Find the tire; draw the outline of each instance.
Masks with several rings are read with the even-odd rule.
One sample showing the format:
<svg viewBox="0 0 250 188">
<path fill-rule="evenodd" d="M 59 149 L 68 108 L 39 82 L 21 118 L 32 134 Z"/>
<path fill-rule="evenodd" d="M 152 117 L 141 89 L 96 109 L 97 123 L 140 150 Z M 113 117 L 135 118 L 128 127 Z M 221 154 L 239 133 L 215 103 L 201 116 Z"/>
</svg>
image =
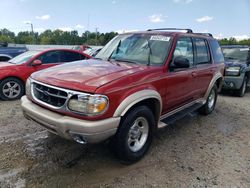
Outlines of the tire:
<svg viewBox="0 0 250 188">
<path fill-rule="evenodd" d="M 115 147 L 111 150 L 113 150 L 119 159 L 126 164 L 130 164 L 135 162 L 139 160 L 145 155 L 149 148 L 151 144 L 153 139 L 153 135 L 155 127 L 155 119 L 152 112 L 148 107 L 144 106 L 140 106 L 133 109 L 125 115 L 121 122 L 118 130 L 115 136 L 111 141 L 110 146 Z"/>
<path fill-rule="evenodd" d="M 235 91 L 235 95 L 239 97 L 243 97 L 245 94 L 247 86 L 247 78 L 245 75 L 241 88 L 240 89 Z"/>
<path fill-rule="evenodd" d="M 209 94 L 205 104 L 198 110 L 200 114 L 205 115 L 207 115 L 213 112 L 214 109 L 217 101 L 217 96 L 218 94 L 217 87 L 218 86 L 214 85 L 211 90 Z"/>
<path fill-rule="evenodd" d="M 25 92 L 24 83 L 18 79 L 14 78 L 9 78 L 2 80 L 0 84 L 0 98 L 3 100 L 15 100 L 21 98 L 24 94 Z"/>
</svg>

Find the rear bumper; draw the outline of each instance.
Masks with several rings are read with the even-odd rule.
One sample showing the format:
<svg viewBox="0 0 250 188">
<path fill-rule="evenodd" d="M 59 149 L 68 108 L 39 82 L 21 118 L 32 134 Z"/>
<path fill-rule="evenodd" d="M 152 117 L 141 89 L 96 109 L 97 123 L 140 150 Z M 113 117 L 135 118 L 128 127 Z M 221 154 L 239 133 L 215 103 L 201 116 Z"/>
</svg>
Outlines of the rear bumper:
<svg viewBox="0 0 250 188">
<path fill-rule="evenodd" d="M 113 118 L 109 118 L 104 120 L 94 121 L 88 121 L 70 117 L 59 114 L 43 108 L 32 102 L 24 95 L 21 100 L 21 104 L 24 115 L 28 119 L 32 120 L 38 123 L 53 133 L 72 140 L 75 135 L 79 136 L 80 135 L 86 143 L 97 143 L 105 140 L 114 135 L 116 132 L 120 122 L 120 117 Z"/>
</svg>

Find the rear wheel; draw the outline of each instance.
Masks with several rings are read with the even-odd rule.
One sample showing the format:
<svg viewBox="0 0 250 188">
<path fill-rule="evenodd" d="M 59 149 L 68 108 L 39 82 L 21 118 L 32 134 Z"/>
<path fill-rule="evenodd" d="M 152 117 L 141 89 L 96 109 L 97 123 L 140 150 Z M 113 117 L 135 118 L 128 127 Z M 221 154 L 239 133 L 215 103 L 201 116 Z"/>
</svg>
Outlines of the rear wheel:
<svg viewBox="0 0 250 188">
<path fill-rule="evenodd" d="M 1 80 L 0 87 L 0 98 L 4 100 L 13 100 L 21 98 L 25 91 L 23 82 L 15 78 L 8 78 L 2 81 Z"/>
<path fill-rule="evenodd" d="M 207 115 L 211 113 L 214 109 L 217 101 L 217 97 L 218 93 L 217 94 L 217 89 L 216 85 L 214 85 L 209 94 L 205 104 L 199 109 L 199 113 L 204 114 L 202 115 Z"/>
<path fill-rule="evenodd" d="M 235 95 L 241 97 L 243 97 L 245 94 L 247 86 L 247 77 L 244 77 L 244 79 L 242 85 L 240 89 L 235 91 Z"/>
<path fill-rule="evenodd" d="M 118 130 L 115 136 L 112 141 L 112 146 L 116 148 L 113 150 L 117 155 L 123 162 L 130 163 L 135 162 L 142 158 L 148 150 L 151 144 L 153 137 L 153 133 L 155 125 L 155 120 L 153 114 L 149 108 L 145 106 L 140 106 L 135 108 L 128 113 L 126 115 L 121 122 Z"/>
</svg>

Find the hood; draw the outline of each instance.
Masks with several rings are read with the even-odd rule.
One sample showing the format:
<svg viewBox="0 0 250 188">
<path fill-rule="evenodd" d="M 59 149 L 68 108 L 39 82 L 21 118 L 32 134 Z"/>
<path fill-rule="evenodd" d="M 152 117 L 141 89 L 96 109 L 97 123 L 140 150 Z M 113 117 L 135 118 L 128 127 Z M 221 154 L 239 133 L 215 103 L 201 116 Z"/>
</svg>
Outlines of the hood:
<svg viewBox="0 0 250 188">
<path fill-rule="evenodd" d="M 7 62 L 0 62 L 0 69 L 4 69 L 10 67 L 16 66 L 16 64 L 14 64 Z"/>
<path fill-rule="evenodd" d="M 225 63 L 226 67 L 242 67 L 240 68 L 245 67 L 247 66 L 246 62 L 235 60 L 226 60 Z"/>
<path fill-rule="evenodd" d="M 94 93 L 96 89 L 115 80 L 120 78 L 137 72 L 145 69 L 147 66 L 124 63 L 119 63 L 100 60 L 90 59 L 89 60 L 79 61 L 62 65 L 57 66 L 34 73 L 31 77 L 36 80 L 47 84 L 69 89 Z"/>
</svg>

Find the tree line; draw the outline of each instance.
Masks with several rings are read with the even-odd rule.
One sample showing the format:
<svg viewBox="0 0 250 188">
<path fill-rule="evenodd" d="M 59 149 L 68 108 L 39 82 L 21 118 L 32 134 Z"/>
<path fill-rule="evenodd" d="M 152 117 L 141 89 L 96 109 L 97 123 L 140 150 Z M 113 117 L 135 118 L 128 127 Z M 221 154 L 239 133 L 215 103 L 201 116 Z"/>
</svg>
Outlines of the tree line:
<svg viewBox="0 0 250 188">
<path fill-rule="evenodd" d="M 103 33 L 86 31 L 80 35 L 79 34 L 76 30 L 72 31 L 63 31 L 58 29 L 53 31 L 51 30 L 47 30 L 41 33 L 24 31 L 19 32 L 17 35 L 13 32 L 8 30 L 9 29 L 1 29 L 0 32 L 0 42 L 4 42 L 20 44 L 33 44 L 56 45 L 79 45 L 83 44 L 94 45 L 104 45 L 108 42 L 115 36 L 119 33 L 113 32 Z M 220 44 L 223 45 L 250 45 L 250 39 L 246 39 L 239 41 L 238 42 L 234 37 L 228 39 L 226 38 L 219 40 Z"/>
<path fill-rule="evenodd" d="M 94 45 L 104 45 L 108 42 L 115 36 L 119 33 L 113 32 L 103 33 L 86 31 L 81 35 L 80 36 L 76 30 L 72 31 L 63 31 L 58 29 L 53 31 L 51 30 L 46 30 L 40 34 L 36 32 L 21 31 L 17 35 L 13 32 L 7 29 L 1 29 L 0 32 L 0 42 L 14 43 L 19 44 L 33 44 L 54 45 L 79 45 L 83 44 Z"/>
</svg>

